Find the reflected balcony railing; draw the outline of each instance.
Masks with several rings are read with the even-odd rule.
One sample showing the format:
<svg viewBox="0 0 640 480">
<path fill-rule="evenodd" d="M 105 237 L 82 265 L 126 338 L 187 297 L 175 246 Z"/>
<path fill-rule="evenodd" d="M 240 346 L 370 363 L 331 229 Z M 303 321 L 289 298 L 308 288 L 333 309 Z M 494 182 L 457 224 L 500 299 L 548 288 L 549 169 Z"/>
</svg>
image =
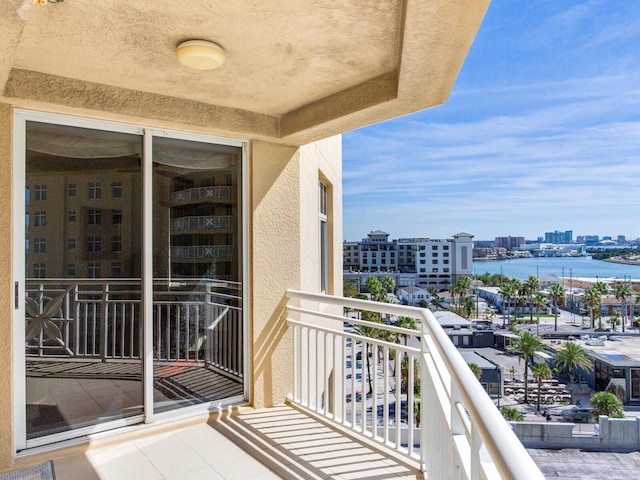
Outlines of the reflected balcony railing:
<svg viewBox="0 0 640 480">
<path fill-rule="evenodd" d="M 140 360 L 142 355 L 141 292 L 139 280 L 91 280 L 40 279 L 27 281 L 26 302 L 26 352 L 28 357 L 90 359 L 103 361 L 120 360 Z M 153 360 L 173 362 L 177 361 L 205 363 L 237 377 L 243 376 L 243 336 L 240 285 L 234 282 L 211 280 L 182 280 L 178 281 L 158 280 L 154 282 L 153 299 Z"/>
<path fill-rule="evenodd" d="M 234 247 L 230 245 L 203 246 L 174 246 L 170 248 L 170 252 L 172 261 L 177 260 L 193 260 L 219 258 L 232 258 L 234 251 Z"/>
<path fill-rule="evenodd" d="M 296 405 L 341 426 L 419 461 L 426 478 L 493 479 L 544 479 L 542 474 L 431 312 L 425 309 L 288 290 L 288 322 L 293 338 L 293 386 L 290 399 Z M 417 330 L 396 327 L 391 324 L 402 316 L 416 320 Z M 363 318 L 378 318 L 381 323 L 373 323 Z"/>
<path fill-rule="evenodd" d="M 194 231 L 202 231 L 218 229 L 228 229 L 234 226 L 234 216 L 190 216 L 173 219 L 170 221 L 170 229 L 171 233 Z"/>
<path fill-rule="evenodd" d="M 209 187 L 201 187 L 191 188 L 171 193 L 169 199 L 170 205 L 181 205 L 195 202 L 227 200 L 230 200 L 234 198 L 234 187 L 230 186 L 211 186 Z"/>
</svg>

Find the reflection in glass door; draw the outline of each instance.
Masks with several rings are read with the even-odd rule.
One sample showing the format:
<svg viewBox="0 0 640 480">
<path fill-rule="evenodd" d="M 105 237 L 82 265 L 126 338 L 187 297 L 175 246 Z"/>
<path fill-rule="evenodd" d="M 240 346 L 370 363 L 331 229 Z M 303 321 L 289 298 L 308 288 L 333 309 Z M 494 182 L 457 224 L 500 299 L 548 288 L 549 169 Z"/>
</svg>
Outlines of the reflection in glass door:
<svg viewBox="0 0 640 480">
<path fill-rule="evenodd" d="M 24 363 L 16 361 L 17 378 L 15 395 L 16 443 L 18 450 L 132 423 L 152 422 L 155 414 L 198 404 L 203 409 L 242 400 L 245 394 L 244 357 L 242 188 L 243 143 L 236 141 L 212 143 L 211 138 L 189 135 L 171 137 L 167 131 L 156 137 L 153 130 L 20 112 L 16 138 L 24 142 L 24 172 L 17 168 L 16 191 L 24 192 L 24 252 L 15 253 L 16 307 L 16 343 L 24 352 Z"/>
<path fill-rule="evenodd" d="M 141 321 L 141 178 L 142 138 L 136 135 L 32 122 L 27 122 L 26 134 L 25 233 L 25 289 L 26 438 L 31 439 L 142 414 Z"/>
<path fill-rule="evenodd" d="M 154 280 L 153 305 L 154 411 L 160 412 L 190 405 L 213 402 L 243 395 L 243 362 L 241 230 L 240 188 L 242 149 L 238 147 L 159 137 L 154 137 L 153 144 L 153 275 Z"/>
</svg>

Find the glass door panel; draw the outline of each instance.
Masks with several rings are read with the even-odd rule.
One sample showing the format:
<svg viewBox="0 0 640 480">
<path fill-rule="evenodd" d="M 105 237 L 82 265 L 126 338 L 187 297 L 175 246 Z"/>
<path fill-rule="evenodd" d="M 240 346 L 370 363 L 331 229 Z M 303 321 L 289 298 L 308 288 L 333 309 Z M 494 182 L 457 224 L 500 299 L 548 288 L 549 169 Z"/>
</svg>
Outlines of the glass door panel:
<svg viewBox="0 0 640 480">
<path fill-rule="evenodd" d="M 242 246 L 240 186 L 242 158 L 242 148 L 163 137 L 153 137 L 153 314 L 154 412 L 160 412 L 190 405 L 212 402 L 243 395 Z"/>
<path fill-rule="evenodd" d="M 35 122 L 27 122 L 26 135 L 25 250 L 25 288 L 26 439 L 30 439 L 143 414 L 141 351 L 142 328 L 141 303 L 141 180 L 142 136 Z"/>
</svg>

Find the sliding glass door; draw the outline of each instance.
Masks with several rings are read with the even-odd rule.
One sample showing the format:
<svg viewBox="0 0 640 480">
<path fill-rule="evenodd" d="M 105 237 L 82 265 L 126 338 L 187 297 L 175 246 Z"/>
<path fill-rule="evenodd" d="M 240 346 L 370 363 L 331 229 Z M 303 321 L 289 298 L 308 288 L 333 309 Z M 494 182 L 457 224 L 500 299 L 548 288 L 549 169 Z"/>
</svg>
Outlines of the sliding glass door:
<svg viewBox="0 0 640 480">
<path fill-rule="evenodd" d="M 23 346 L 23 357 L 17 362 L 16 423 L 17 450 L 127 424 L 153 420 L 155 414 L 170 415 L 174 409 L 198 406 L 203 408 L 240 400 L 245 395 L 244 370 L 242 171 L 244 152 L 242 143 L 69 118 L 19 112 L 16 116 L 16 146 L 24 147 L 16 158 L 16 199 L 25 205 L 16 241 L 24 250 L 15 253 L 14 272 L 16 283 L 16 343 Z"/>
<path fill-rule="evenodd" d="M 205 402 L 218 402 L 226 398 L 242 395 L 243 359 L 242 303 L 241 230 L 240 188 L 242 148 L 236 147 L 155 136 L 153 140 L 153 305 L 154 412 L 159 412 Z"/>
</svg>

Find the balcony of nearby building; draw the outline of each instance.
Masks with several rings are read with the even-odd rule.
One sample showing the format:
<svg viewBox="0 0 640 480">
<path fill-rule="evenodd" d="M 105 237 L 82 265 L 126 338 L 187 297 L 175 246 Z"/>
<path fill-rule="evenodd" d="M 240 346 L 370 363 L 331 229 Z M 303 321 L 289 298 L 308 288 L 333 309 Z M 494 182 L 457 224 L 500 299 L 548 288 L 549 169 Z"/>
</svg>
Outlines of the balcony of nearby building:
<svg viewBox="0 0 640 480">
<path fill-rule="evenodd" d="M 169 205 L 172 207 L 194 203 L 229 201 L 234 198 L 234 188 L 231 186 L 209 186 L 207 187 L 198 187 L 172 192 L 169 197 Z"/>
<path fill-rule="evenodd" d="M 210 401 L 212 412 L 189 417 L 184 415 L 146 426 L 137 424 L 61 442 L 62 449 L 52 451 L 43 446 L 19 455 L 15 468 L 55 458 L 54 466 L 59 478 L 128 478 L 133 475 L 151 478 L 382 478 L 541 479 L 541 473 L 431 313 L 423 309 L 290 290 L 286 292 L 286 310 L 282 313 L 288 325 L 291 356 L 291 391 L 286 405 L 256 411 L 230 402 L 215 409 L 216 401 L 242 395 L 241 362 L 242 326 L 227 285 L 215 282 L 187 293 L 182 284 L 165 285 L 158 281 L 154 287 L 154 395 L 157 409 L 197 401 Z M 94 281 L 69 285 L 30 284 L 27 329 L 28 348 L 27 381 L 41 384 L 29 391 L 49 394 L 31 398 L 34 436 L 38 436 L 38 420 L 53 421 L 47 407 L 56 406 L 58 425 L 46 425 L 46 434 L 82 426 L 83 409 L 94 409 L 87 415 L 108 417 L 110 407 L 128 395 L 132 410 L 140 407 L 140 352 L 136 349 L 138 292 L 124 284 Z M 417 330 L 393 326 L 402 317 L 415 319 Z M 71 404 L 58 400 L 71 393 L 84 397 Z M 72 383 L 79 378 L 92 379 L 80 389 Z"/>
</svg>

